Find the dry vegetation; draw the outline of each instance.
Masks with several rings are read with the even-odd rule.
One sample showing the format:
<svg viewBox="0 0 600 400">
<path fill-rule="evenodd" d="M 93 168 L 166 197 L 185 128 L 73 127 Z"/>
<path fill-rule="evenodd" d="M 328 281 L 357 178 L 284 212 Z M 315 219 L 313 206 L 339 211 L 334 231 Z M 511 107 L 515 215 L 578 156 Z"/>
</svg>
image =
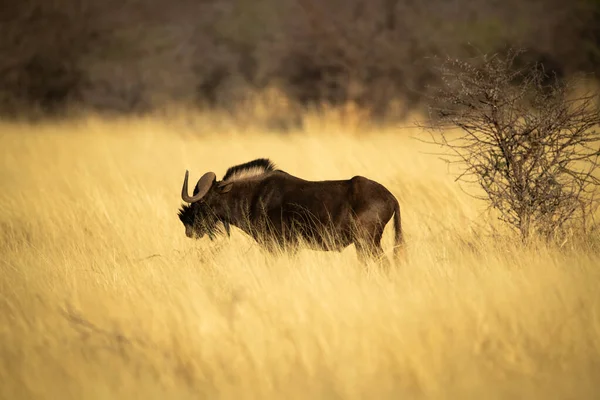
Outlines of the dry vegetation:
<svg viewBox="0 0 600 400">
<path fill-rule="evenodd" d="M 591 399 L 600 396 L 600 262 L 597 239 L 568 241 L 561 248 L 523 247 L 493 217 L 481 214 L 485 206 L 463 193 L 443 163 L 425 152 L 432 150 L 414 139 L 420 131 L 387 128 L 368 138 L 346 133 L 353 127 L 322 124 L 318 118 L 306 117 L 306 131 L 274 135 L 247 127 L 231 129 L 207 119 L 167 124 L 147 119 L 134 122 L 88 119 L 80 122 L 34 126 L 4 124 L 0 128 L 0 398 L 96 399 L 165 398 L 345 398 L 563 398 Z M 309 179 L 337 179 L 363 174 L 388 186 L 401 202 L 410 261 L 385 278 L 374 269 L 365 274 L 356 261 L 353 247 L 336 254 L 305 251 L 294 257 L 266 258 L 251 241 L 235 230 L 231 239 L 190 241 L 176 216 L 183 173 L 187 167 L 196 177 L 212 168 L 220 177 L 228 166 L 265 155 L 283 169 Z M 392 235 L 388 226 L 384 246 L 389 255 Z"/>
<path fill-rule="evenodd" d="M 596 0 L 565 1 L 561 0 L 263 0 L 134 0 L 26 0 L 7 3 L 0 12 L 0 114 L 5 118 L 61 117 L 88 111 L 124 114 L 154 112 L 173 102 L 199 108 L 235 109 L 257 90 L 272 86 L 285 91 L 292 101 L 304 107 L 327 101 L 338 106 L 352 100 L 372 109 L 375 118 L 388 120 L 422 108 L 429 85 L 438 83 L 435 56 L 472 57 L 480 52 L 493 53 L 512 45 L 530 49 L 520 62 L 539 61 L 562 77 L 579 72 L 600 74 L 600 2 Z M 398 100 L 402 102 L 401 114 L 389 109 L 389 103 Z"/>
</svg>

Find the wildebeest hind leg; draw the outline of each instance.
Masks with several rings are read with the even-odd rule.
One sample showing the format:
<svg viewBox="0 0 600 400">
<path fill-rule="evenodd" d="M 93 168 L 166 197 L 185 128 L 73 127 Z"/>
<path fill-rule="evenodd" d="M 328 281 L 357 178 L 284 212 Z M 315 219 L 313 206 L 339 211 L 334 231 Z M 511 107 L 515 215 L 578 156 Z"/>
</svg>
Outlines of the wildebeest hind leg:
<svg viewBox="0 0 600 400">
<path fill-rule="evenodd" d="M 355 245 L 359 261 L 366 267 L 369 261 L 375 262 L 385 273 L 389 272 L 391 266 L 389 261 L 385 254 L 381 245 L 381 240 L 382 234 L 376 233 L 372 235 L 363 235 L 355 241 Z"/>
<path fill-rule="evenodd" d="M 381 269 L 387 274 L 390 270 L 390 262 L 386 256 L 381 245 L 379 241 L 373 245 L 371 253 L 374 260 Z"/>
<path fill-rule="evenodd" d="M 370 261 L 378 265 L 385 273 L 389 272 L 390 268 L 390 263 L 385 254 L 382 247 L 379 243 L 367 243 L 363 241 L 356 241 L 355 244 L 356 251 L 358 259 L 366 270 Z"/>
<path fill-rule="evenodd" d="M 370 258 L 371 258 L 369 253 L 368 248 L 365 244 L 357 241 L 355 244 L 356 254 L 359 262 L 362 266 L 365 271 L 368 271 L 368 265 Z"/>
</svg>

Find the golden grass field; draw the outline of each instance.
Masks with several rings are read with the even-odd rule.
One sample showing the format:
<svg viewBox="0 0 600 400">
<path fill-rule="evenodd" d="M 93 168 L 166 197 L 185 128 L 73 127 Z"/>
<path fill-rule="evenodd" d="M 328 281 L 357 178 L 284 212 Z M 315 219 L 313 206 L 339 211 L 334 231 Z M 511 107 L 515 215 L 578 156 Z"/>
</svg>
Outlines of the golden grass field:
<svg viewBox="0 0 600 400">
<path fill-rule="evenodd" d="M 486 206 L 465 194 L 441 161 L 426 152 L 437 151 L 414 139 L 421 131 L 389 127 L 360 135 L 343 126 L 309 119 L 305 131 L 276 134 L 257 129 L 205 123 L 168 123 L 150 119 L 111 121 L 92 118 L 69 123 L 36 125 L 1 124 L 0 131 L 0 397 L 4 399 L 425 399 L 600 399 L 600 255 L 589 246 L 570 241 L 560 248 L 522 247 L 495 218 L 483 213 Z M 192 180 L 211 169 L 221 178 L 228 166 L 267 156 L 282 169 L 307 179 L 340 179 L 362 174 L 387 186 L 400 200 L 409 261 L 385 276 L 373 266 L 366 273 L 357 262 L 353 246 L 340 253 L 303 251 L 294 257 L 267 258 L 253 242 L 233 227 L 232 238 L 188 240 L 177 217 L 184 171 L 189 168 Z M 385 231 L 384 248 L 391 257 L 392 223 Z"/>
</svg>

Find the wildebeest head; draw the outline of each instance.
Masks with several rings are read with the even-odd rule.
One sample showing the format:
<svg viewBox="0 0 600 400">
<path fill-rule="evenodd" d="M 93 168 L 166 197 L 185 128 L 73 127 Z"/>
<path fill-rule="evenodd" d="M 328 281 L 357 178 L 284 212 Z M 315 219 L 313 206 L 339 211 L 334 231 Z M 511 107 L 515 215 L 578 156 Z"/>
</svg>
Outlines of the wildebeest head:
<svg viewBox="0 0 600 400">
<path fill-rule="evenodd" d="M 206 233 L 212 241 L 217 234 L 222 233 L 223 226 L 227 234 L 230 234 L 229 221 L 222 215 L 227 213 L 223 195 L 230 191 L 234 182 L 266 172 L 274 170 L 274 165 L 269 159 L 257 159 L 250 162 L 229 168 L 221 181 L 217 181 L 215 172 L 207 172 L 199 179 L 194 189 L 192 197 L 188 193 L 188 182 L 189 172 L 186 171 L 181 194 L 182 200 L 188 204 L 182 206 L 178 215 L 186 230 L 186 237 L 201 239 Z"/>
<path fill-rule="evenodd" d="M 226 185 L 216 183 L 216 175 L 212 172 L 205 173 L 199 180 L 196 185 L 192 196 L 188 195 L 188 183 L 189 171 L 186 172 L 181 194 L 182 200 L 190 204 L 183 205 L 178 214 L 180 221 L 184 224 L 186 232 L 186 236 L 190 238 L 200 239 L 206 234 L 212 240 L 221 230 L 219 224 L 220 221 L 210 204 L 214 196 L 227 190 Z M 229 234 L 229 227 L 225 221 L 224 225 Z"/>
</svg>

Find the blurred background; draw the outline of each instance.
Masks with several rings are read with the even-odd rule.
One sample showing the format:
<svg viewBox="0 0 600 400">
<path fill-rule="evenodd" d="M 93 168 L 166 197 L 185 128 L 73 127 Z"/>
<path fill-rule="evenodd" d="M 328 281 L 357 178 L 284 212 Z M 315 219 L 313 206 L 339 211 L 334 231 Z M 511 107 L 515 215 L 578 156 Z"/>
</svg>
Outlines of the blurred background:
<svg viewBox="0 0 600 400">
<path fill-rule="evenodd" d="M 274 99 L 271 122 L 274 127 L 285 128 L 296 120 L 292 117 L 312 107 L 352 104 L 368 110 L 371 120 L 400 120 L 411 112 L 420 110 L 429 87 L 436 82 L 436 57 L 447 55 L 465 57 L 502 50 L 509 46 L 526 47 L 522 62 L 538 61 L 562 78 L 579 73 L 596 74 L 600 68 L 600 0 L 216 0 L 2 0 L 0 11 L 0 117 L 14 119 L 56 118 L 86 112 L 117 115 L 155 113 L 173 105 L 198 110 L 219 110 L 233 115 L 258 96 Z"/>
</svg>

